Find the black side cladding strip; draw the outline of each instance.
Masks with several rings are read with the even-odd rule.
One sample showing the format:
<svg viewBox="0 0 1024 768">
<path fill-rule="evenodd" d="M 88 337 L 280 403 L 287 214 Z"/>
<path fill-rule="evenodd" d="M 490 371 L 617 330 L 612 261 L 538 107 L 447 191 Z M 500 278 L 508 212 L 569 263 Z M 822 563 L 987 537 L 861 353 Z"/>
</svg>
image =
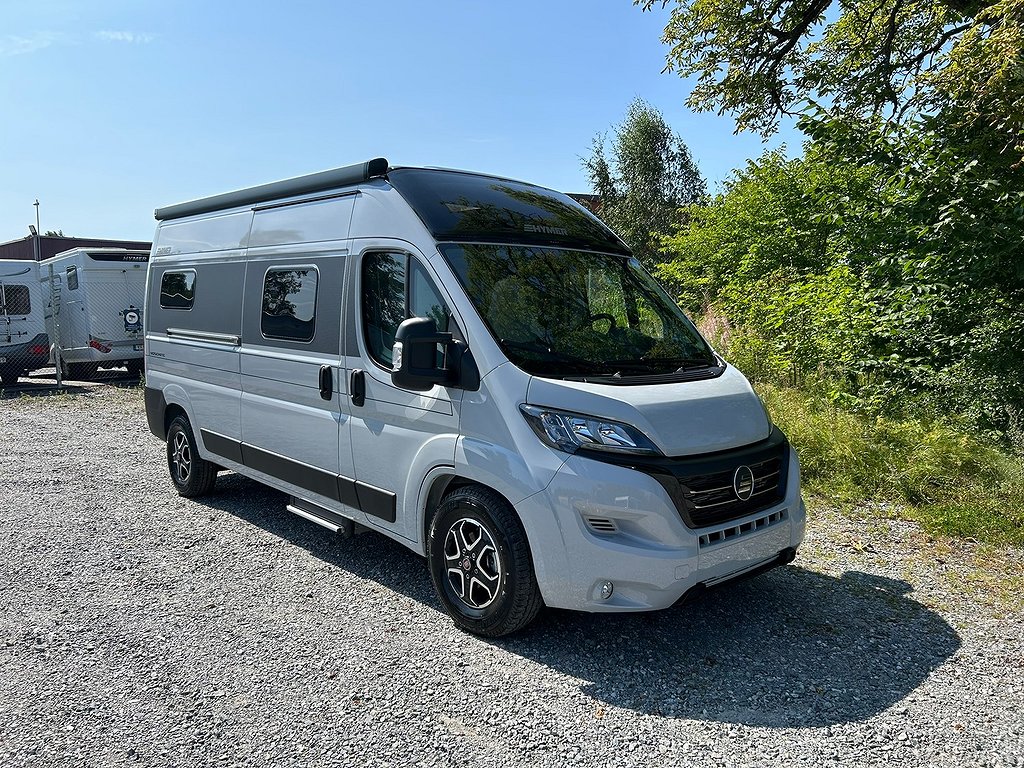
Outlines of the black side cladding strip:
<svg viewBox="0 0 1024 768">
<path fill-rule="evenodd" d="M 210 451 L 218 455 L 239 463 L 243 463 L 243 456 L 240 442 L 207 430 L 201 429 L 200 431 L 205 447 Z"/>
<path fill-rule="evenodd" d="M 241 444 L 242 463 L 251 468 L 328 498 L 341 501 L 337 475 L 269 452 L 244 443 Z"/>
<path fill-rule="evenodd" d="M 356 481 L 355 486 L 360 503 L 359 508 L 367 514 L 380 518 L 388 522 L 396 522 L 396 494 Z"/>
<path fill-rule="evenodd" d="M 313 467 L 206 430 L 200 430 L 203 441 L 208 450 L 218 455 L 279 479 L 390 522 L 396 522 L 396 497 L 393 493 L 359 483 L 352 479 Z"/>
</svg>

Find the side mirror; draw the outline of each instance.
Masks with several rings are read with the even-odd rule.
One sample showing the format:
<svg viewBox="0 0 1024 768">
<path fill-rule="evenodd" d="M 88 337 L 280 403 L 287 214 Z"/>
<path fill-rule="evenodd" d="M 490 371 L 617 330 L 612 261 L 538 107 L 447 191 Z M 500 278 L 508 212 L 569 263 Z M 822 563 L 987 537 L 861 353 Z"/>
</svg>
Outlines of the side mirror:
<svg viewBox="0 0 1024 768">
<path fill-rule="evenodd" d="M 415 391 L 428 391 L 436 384 L 450 384 L 452 377 L 447 369 L 438 365 L 438 343 L 443 346 L 447 358 L 447 351 L 452 342 L 452 334 L 438 332 L 435 321 L 431 318 L 412 317 L 402 322 L 397 329 L 393 349 L 392 383 L 399 388 Z"/>
</svg>

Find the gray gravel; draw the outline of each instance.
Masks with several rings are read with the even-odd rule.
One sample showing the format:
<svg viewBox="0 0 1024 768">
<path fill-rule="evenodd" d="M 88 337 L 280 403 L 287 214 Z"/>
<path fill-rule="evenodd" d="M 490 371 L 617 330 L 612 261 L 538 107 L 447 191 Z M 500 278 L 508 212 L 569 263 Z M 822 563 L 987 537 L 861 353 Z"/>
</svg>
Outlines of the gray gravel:
<svg viewBox="0 0 1024 768">
<path fill-rule="evenodd" d="M 397 544 L 371 533 L 345 541 L 284 511 L 284 496 L 236 475 L 221 475 L 216 494 L 200 503 L 181 499 L 170 488 L 162 446 L 146 429 L 140 390 L 99 387 L 69 397 L 35 396 L 0 400 L 0 517 L 7 525 L 0 546 L 0 757 L 4 766 L 237 765 L 579 766 L 746 765 L 1024 766 L 1024 635 L 1019 596 L 1021 552 L 931 541 L 910 523 L 818 513 L 806 543 L 794 565 L 713 593 L 690 605 L 653 615 L 596 616 L 549 610 L 524 634 L 492 643 L 458 632 L 439 608 L 423 561 Z"/>
</svg>

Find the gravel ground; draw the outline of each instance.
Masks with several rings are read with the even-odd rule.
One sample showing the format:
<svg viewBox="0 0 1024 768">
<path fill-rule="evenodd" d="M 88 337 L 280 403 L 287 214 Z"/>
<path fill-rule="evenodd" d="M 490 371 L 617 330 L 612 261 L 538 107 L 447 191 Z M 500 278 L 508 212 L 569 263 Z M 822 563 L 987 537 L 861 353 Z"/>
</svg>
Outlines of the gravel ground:
<svg viewBox="0 0 1024 768">
<path fill-rule="evenodd" d="M 145 427 L 141 390 L 99 387 L 71 395 L 0 399 L 0 440 L 7 458 L 0 467 L 0 516 L 8 530 L 0 542 L 0 760 L 6 766 L 238 765 L 621 766 L 745 765 L 1024 766 L 1024 636 L 1020 597 L 1022 552 L 929 540 L 912 524 L 818 512 L 796 563 L 669 611 L 648 615 L 595 616 L 548 610 L 523 634 L 491 643 L 459 632 L 439 609 L 424 562 L 403 547 L 373 533 L 345 541 L 285 511 L 284 496 L 236 475 L 221 475 L 216 494 L 199 503 L 178 498 L 169 483 L 162 446 Z"/>
</svg>

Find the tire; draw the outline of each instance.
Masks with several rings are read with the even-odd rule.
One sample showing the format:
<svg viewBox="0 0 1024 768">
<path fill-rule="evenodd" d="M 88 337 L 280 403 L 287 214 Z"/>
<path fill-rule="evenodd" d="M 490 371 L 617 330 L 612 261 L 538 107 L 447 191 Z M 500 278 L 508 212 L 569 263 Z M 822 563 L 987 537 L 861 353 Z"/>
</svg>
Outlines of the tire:
<svg viewBox="0 0 1024 768">
<path fill-rule="evenodd" d="M 143 373 L 144 365 L 142 360 L 130 360 L 125 363 L 125 366 L 130 377 L 139 377 Z"/>
<path fill-rule="evenodd" d="M 96 375 L 98 368 L 98 363 L 93 363 L 86 362 L 82 363 L 66 363 L 66 377 L 72 380 L 86 381 L 90 380 Z"/>
<path fill-rule="evenodd" d="M 542 606 L 542 600 L 533 569 L 527 538 L 517 514 L 505 499 L 493 490 L 479 486 L 467 486 L 454 491 L 444 498 L 431 524 L 427 550 L 432 581 L 440 600 L 459 628 L 474 634 L 489 637 L 500 637 L 520 630 L 533 620 Z"/>
<path fill-rule="evenodd" d="M 215 484 L 217 473 L 216 467 L 199 455 L 193 431 L 187 418 L 183 415 L 178 415 L 171 422 L 167 435 L 167 454 L 168 466 L 172 481 L 179 495 L 188 498 L 200 497 L 211 492 Z"/>
<path fill-rule="evenodd" d="M 5 386 L 14 386 L 18 383 L 19 377 L 19 373 L 15 371 L 4 371 L 0 373 L 0 381 Z"/>
</svg>

